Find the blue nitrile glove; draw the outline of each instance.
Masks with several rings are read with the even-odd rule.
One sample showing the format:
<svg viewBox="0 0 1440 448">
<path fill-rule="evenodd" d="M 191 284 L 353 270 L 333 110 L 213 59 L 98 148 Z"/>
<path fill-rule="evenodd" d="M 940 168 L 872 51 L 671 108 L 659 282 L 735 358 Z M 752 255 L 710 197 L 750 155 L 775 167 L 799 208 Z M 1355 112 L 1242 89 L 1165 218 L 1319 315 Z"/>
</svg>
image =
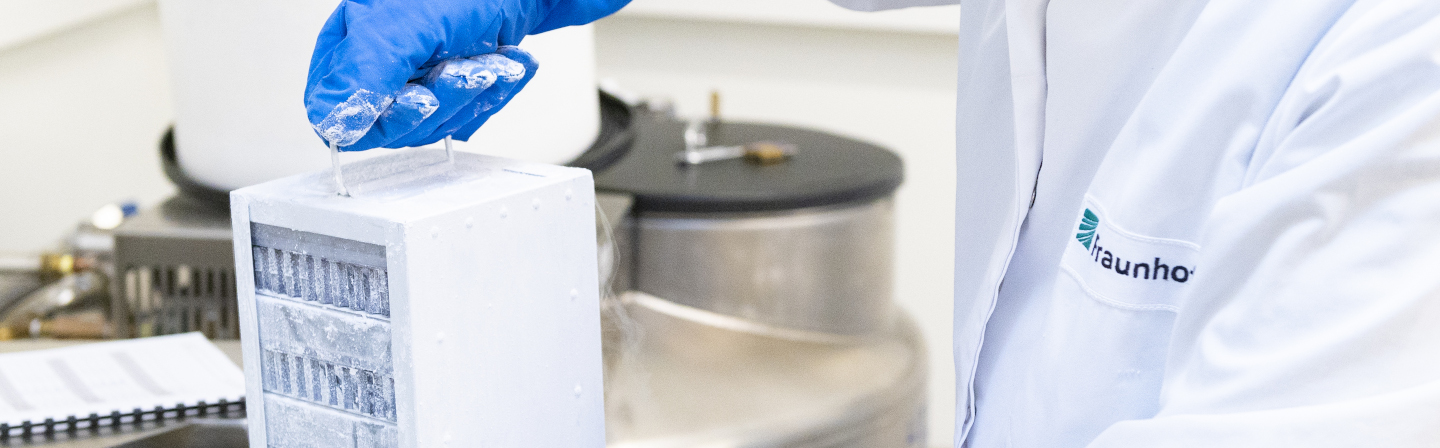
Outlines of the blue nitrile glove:
<svg viewBox="0 0 1440 448">
<path fill-rule="evenodd" d="M 537 65 L 530 55 L 515 46 L 527 35 L 594 21 L 623 7 L 630 0 L 344 0 L 323 27 L 312 58 L 305 98 L 308 116 L 321 138 L 351 152 L 378 147 L 417 146 L 432 143 L 449 135 L 465 141 L 533 77 Z"/>
</svg>

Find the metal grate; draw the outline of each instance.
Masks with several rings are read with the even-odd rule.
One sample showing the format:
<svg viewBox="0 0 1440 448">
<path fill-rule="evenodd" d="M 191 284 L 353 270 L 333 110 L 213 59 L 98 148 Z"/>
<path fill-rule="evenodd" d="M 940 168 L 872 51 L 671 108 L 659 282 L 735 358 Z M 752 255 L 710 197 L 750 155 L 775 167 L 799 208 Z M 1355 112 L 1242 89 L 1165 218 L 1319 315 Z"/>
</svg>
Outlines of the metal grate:
<svg viewBox="0 0 1440 448">
<path fill-rule="evenodd" d="M 184 264 L 164 266 L 127 266 L 123 273 L 122 296 L 134 316 L 137 336 L 161 335 L 199 331 L 211 338 L 238 338 L 238 325 L 233 274 L 229 268 L 193 267 Z"/>
<path fill-rule="evenodd" d="M 198 331 L 213 339 L 236 339 L 240 338 L 236 297 L 232 231 L 228 209 L 178 195 L 157 206 L 145 209 L 115 230 L 115 276 L 112 284 L 111 321 L 118 337 L 138 337 Z"/>
</svg>

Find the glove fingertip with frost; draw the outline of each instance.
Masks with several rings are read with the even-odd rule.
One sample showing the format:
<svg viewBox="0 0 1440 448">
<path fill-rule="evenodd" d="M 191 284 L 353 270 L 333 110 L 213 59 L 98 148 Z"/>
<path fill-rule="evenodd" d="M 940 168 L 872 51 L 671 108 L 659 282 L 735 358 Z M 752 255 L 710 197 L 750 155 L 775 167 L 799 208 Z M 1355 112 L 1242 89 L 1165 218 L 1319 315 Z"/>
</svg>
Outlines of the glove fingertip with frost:
<svg viewBox="0 0 1440 448">
<path fill-rule="evenodd" d="M 469 58 L 495 77 L 494 84 L 477 95 L 467 104 L 455 113 L 427 137 L 416 141 L 420 145 L 431 143 L 452 135 L 457 140 L 466 141 L 493 115 L 501 110 L 533 77 L 538 69 L 538 64 L 533 56 L 519 47 L 511 46 L 500 46 L 496 53 L 487 54 Z"/>
<path fill-rule="evenodd" d="M 340 147 L 346 151 L 355 151 L 388 145 L 416 127 L 438 109 L 439 100 L 427 87 L 416 84 L 407 84 L 395 98 L 388 109 L 379 116 L 364 137 L 353 143 Z"/>
</svg>

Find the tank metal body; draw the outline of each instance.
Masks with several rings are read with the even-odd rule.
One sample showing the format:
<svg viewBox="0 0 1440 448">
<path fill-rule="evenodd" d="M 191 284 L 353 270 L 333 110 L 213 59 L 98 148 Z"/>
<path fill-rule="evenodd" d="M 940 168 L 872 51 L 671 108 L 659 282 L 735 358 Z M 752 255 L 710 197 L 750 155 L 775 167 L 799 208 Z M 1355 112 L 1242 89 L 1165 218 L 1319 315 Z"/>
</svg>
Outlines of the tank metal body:
<svg viewBox="0 0 1440 448">
<path fill-rule="evenodd" d="M 883 199 L 866 203 L 770 212 L 702 214 L 642 213 L 634 221 L 636 259 L 634 277 L 636 289 L 689 306 L 779 327 L 851 335 L 874 333 L 892 321 L 893 209 L 891 200 Z"/>
<path fill-rule="evenodd" d="M 724 446 L 731 447 L 843 447 L 890 448 L 926 446 L 926 351 L 911 319 L 896 308 L 891 297 L 893 264 L 893 201 L 886 197 L 874 201 L 790 210 L 725 213 L 635 213 L 618 222 L 614 243 L 602 238 L 602 249 L 613 243 L 620 260 L 599 263 L 616 269 L 614 284 L 629 290 L 608 301 L 605 315 L 607 436 L 611 448 Z"/>
</svg>

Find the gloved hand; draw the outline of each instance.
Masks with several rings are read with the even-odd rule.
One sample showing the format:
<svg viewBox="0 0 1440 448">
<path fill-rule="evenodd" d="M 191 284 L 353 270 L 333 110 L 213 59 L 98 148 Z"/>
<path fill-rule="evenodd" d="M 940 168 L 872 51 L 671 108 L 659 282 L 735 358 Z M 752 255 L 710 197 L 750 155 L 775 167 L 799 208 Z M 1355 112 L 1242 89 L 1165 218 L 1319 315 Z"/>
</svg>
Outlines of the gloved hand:
<svg viewBox="0 0 1440 448">
<path fill-rule="evenodd" d="M 594 21 L 623 7 L 630 0 L 344 0 L 322 28 L 311 63 L 305 97 L 309 119 L 321 138 L 351 152 L 380 147 L 417 146 L 432 143 L 450 135 L 459 140 L 466 140 L 492 115 L 503 107 L 533 76 L 538 65 L 529 54 L 515 46 L 527 35 Z"/>
</svg>

